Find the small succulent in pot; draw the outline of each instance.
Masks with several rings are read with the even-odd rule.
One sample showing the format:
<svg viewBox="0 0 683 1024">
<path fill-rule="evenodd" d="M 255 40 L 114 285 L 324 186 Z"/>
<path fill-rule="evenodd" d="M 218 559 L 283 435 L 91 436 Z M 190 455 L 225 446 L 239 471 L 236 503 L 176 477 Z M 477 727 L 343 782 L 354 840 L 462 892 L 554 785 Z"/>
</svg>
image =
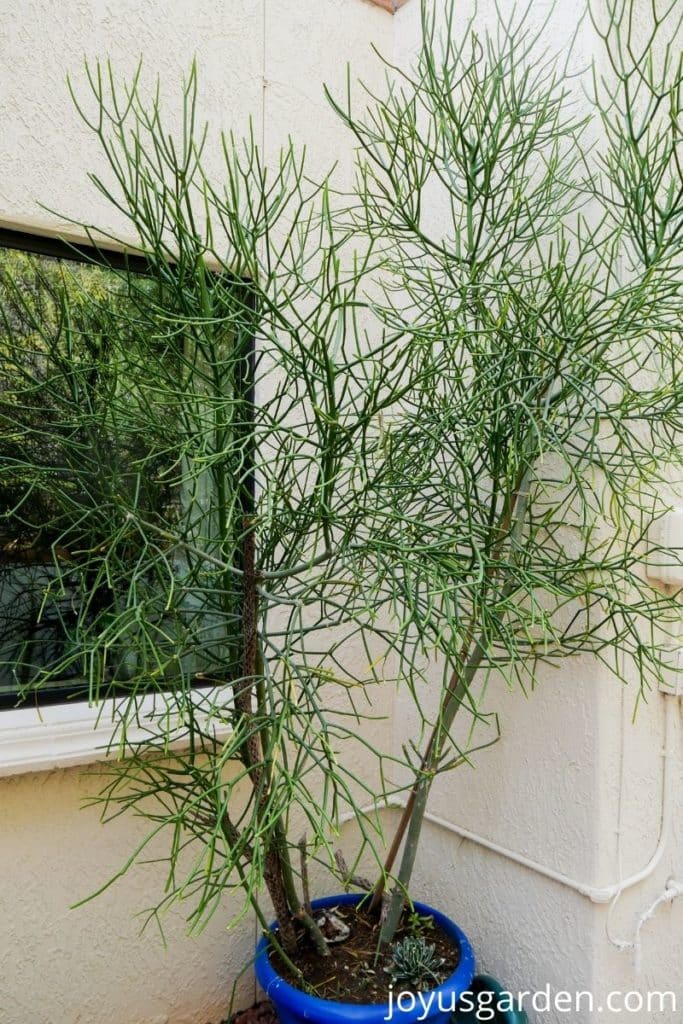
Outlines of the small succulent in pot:
<svg viewBox="0 0 683 1024">
<path fill-rule="evenodd" d="M 444 978 L 444 973 L 441 969 L 445 961 L 437 955 L 435 945 L 427 942 L 423 936 L 409 935 L 395 943 L 391 951 L 391 961 L 385 969 L 391 976 L 393 984 L 400 983 L 419 991 L 440 984 Z"/>
</svg>

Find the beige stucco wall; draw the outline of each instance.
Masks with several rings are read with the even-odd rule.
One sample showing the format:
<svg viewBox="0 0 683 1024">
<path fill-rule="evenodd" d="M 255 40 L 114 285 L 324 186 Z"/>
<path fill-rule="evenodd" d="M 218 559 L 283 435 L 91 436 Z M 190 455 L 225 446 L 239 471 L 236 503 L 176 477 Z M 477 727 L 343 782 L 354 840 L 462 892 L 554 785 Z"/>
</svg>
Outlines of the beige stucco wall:
<svg viewBox="0 0 683 1024">
<path fill-rule="evenodd" d="M 158 75 L 172 103 L 177 97 L 176 85 L 196 54 L 200 77 L 200 114 L 216 128 L 244 133 L 251 115 L 257 137 L 270 158 L 289 135 L 308 148 L 312 174 L 340 160 L 340 175 L 348 173 L 352 156 L 321 90 L 323 80 L 342 92 L 348 59 L 369 83 L 378 83 L 379 72 L 369 42 L 392 46 L 393 25 L 391 15 L 361 0 L 222 0 L 212 3 L 148 0 L 82 0 L 68 5 L 59 0 L 0 0 L 0 220 L 58 228 L 61 215 L 117 232 L 122 226 L 86 179 L 86 171 L 102 169 L 97 144 L 73 111 L 64 79 L 68 72 L 81 93 L 84 58 L 110 57 L 118 75 L 130 74 L 143 53 L 146 82 Z M 68 906 L 91 892 L 122 865 L 143 833 L 142 824 L 126 818 L 102 828 L 96 809 L 80 807 L 97 786 L 78 767 L 0 779 L 0 1008 L 1 1024 L 216 1024 L 226 1013 L 233 983 L 250 956 L 256 932 L 250 917 L 229 933 L 224 926 L 235 903 L 228 903 L 199 938 L 186 938 L 182 912 L 165 920 L 167 947 L 163 947 L 153 924 L 141 939 L 139 913 L 160 896 L 164 869 L 154 866 L 140 868 L 93 903 L 74 911 Z M 239 1006 L 250 1003 L 255 993 L 250 971 L 239 980 Z M 362 772 L 364 755 L 359 747 L 357 769 Z"/>
</svg>

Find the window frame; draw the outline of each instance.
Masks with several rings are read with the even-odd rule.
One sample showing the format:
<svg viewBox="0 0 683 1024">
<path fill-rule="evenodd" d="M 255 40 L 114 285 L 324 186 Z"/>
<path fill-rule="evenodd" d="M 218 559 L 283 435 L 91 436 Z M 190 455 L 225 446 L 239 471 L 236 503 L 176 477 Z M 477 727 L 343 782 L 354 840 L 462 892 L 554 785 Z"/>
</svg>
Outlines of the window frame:
<svg viewBox="0 0 683 1024">
<path fill-rule="evenodd" d="M 116 738 L 119 708 L 123 708 L 129 699 L 113 693 L 97 703 L 75 695 L 77 683 L 65 683 L 18 705 L 16 693 L 0 693 L 0 777 L 28 772 L 51 770 L 121 757 L 125 754 Z M 0 220 L 0 249 L 11 249 L 60 260 L 69 260 L 107 269 L 144 274 L 151 270 L 148 259 L 133 247 L 117 247 L 110 241 L 89 237 L 87 243 L 36 227 L 19 227 Z M 138 717 L 142 723 L 167 715 L 168 707 L 163 691 L 143 695 L 138 698 Z M 200 703 L 231 695 L 231 684 L 215 686 L 198 683 L 192 687 Z M 253 335 L 248 340 L 245 368 L 250 382 L 244 392 L 248 403 L 254 401 L 255 340 Z M 210 712 L 201 708 L 197 713 L 202 727 L 212 728 L 215 738 L 220 740 L 230 734 L 232 728 L 224 721 L 212 724 Z M 255 462 L 252 451 L 251 465 L 247 474 L 245 506 L 253 506 L 255 491 Z M 127 728 L 127 734 L 132 743 L 144 739 L 147 730 L 141 725 Z M 171 730 L 170 749 L 184 746 L 183 730 L 179 728 L 176 740 Z"/>
<path fill-rule="evenodd" d="M 128 743 L 123 749 L 117 735 L 121 707 L 128 703 L 124 698 L 108 697 L 96 704 L 80 700 L 40 705 L 26 705 L 0 711 L 0 778 L 30 772 L 50 771 L 102 761 L 121 759 L 133 744 L 144 741 L 155 722 L 167 717 L 168 711 L 165 695 L 161 692 L 147 694 L 137 699 L 137 717 L 139 724 L 128 724 L 126 728 Z M 196 713 L 197 724 L 205 731 L 210 731 L 218 742 L 231 735 L 232 728 L 225 720 L 215 721 L 208 712 L 200 708 Z M 231 686 L 209 688 L 197 687 L 195 692 L 202 701 L 222 700 L 224 707 L 231 696 Z M 168 750 L 181 749 L 188 745 L 187 730 L 180 725 L 170 731 Z"/>
</svg>

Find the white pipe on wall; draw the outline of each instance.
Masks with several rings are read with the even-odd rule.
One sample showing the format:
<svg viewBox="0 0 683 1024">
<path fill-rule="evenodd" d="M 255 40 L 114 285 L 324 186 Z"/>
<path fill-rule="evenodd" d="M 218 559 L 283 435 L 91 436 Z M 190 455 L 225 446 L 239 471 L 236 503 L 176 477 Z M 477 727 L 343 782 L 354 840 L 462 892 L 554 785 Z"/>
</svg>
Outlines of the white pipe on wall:
<svg viewBox="0 0 683 1024">
<path fill-rule="evenodd" d="M 605 886 L 597 886 L 574 879 L 504 846 L 429 812 L 425 814 L 425 819 L 441 828 L 575 891 L 595 903 L 606 904 L 617 898 L 622 893 L 650 877 L 658 867 L 668 843 L 673 806 L 674 775 L 672 762 L 676 752 L 676 739 L 678 732 L 679 700 L 666 695 L 666 737 L 662 754 L 663 762 L 662 795 L 659 837 L 654 853 L 642 869 L 624 879 Z M 387 801 L 370 805 L 362 809 L 364 813 L 393 808 L 400 809 L 405 807 L 405 800 L 395 796 Z M 355 815 L 350 813 L 341 817 L 341 822 L 353 820 Z"/>
<path fill-rule="evenodd" d="M 641 930 L 648 921 L 653 918 L 660 907 L 665 904 L 671 904 L 678 898 L 683 896 L 683 883 L 673 879 L 669 879 L 664 890 L 648 909 L 641 914 L 636 927 L 633 941 L 625 945 L 635 951 L 635 967 L 638 974 L 641 970 Z"/>
</svg>

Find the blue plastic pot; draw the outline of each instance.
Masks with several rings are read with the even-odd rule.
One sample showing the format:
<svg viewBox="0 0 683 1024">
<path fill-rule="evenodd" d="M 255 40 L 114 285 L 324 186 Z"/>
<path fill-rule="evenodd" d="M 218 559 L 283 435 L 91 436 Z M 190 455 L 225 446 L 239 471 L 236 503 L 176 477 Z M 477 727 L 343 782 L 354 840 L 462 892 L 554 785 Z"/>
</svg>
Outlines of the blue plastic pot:
<svg viewBox="0 0 683 1024">
<path fill-rule="evenodd" d="M 283 980 L 271 966 L 267 952 L 267 937 L 258 943 L 255 964 L 256 976 L 265 993 L 274 1003 L 281 1024 L 384 1024 L 391 1021 L 395 1024 L 448 1024 L 454 1007 L 461 994 L 469 989 L 475 970 L 474 954 L 468 939 L 455 923 L 443 914 L 425 904 L 415 902 L 414 907 L 420 915 L 430 915 L 460 947 L 460 958 L 457 968 L 440 986 L 422 995 L 424 1000 L 429 1000 L 429 1009 L 426 1013 L 424 1004 L 417 996 L 415 1007 L 394 1005 L 386 1004 L 354 1004 L 326 1000 L 306 994 Z M 314 901 L 312 905 L 314 910 L 336 906 L 357 904 L 364 897 L 359 894 L 343 894 Z"/>
</svg>

